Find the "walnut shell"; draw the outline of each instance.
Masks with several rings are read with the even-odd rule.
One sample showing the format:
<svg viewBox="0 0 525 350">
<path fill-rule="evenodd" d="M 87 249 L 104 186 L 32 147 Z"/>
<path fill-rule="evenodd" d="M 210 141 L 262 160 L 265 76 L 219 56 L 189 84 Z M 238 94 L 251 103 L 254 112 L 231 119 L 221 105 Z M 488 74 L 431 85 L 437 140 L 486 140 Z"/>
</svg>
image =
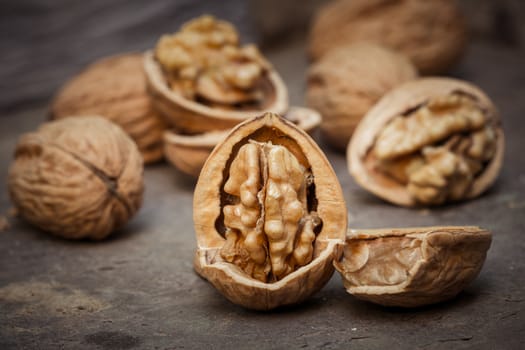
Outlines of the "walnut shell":
<svg viewBox="0 0 525 350">
<path fill-rule="evenodd" d="M 307 102 L 308 106 L 318 110 L 322 116 L 321 130 L 327 142 L 334 147 L 342 151 L 346 149 L 349 140 L 356 126 L 366 113 L 384 94 L 397 85 L 416 78 L 417 72 L 413 65 L 402 55 L 377 45 L 361 43 L 337 48 L 331 51 L 310 67 L 308 72 L 307 89 Z"/>
<path fill-rule="evenodd" d="M 314 19 L 310 34 L 309 45 L 309 52 L 312 58 L 318 59 L 333 48 L 356 42 L 366 41 L 378 43 L 400 52 L 409 57 L 422 74 L 435 74 L 444 72 L 452 66 L 461 56 L 465 48 L 466 40 L 466 30 L 464 21 L 456 2 L 452 0 L 431 0 L 427 1 L 413 0 L 401 1 L 379 0 L 341 0 L 330 2 L 322 8 Z"/>
<path fill-rule="evenodd" d="M 136 142 L 146 164 L 162 159 L 162 134 L 165 128 L 164 122 L 153 109 L 150 99 L 146 91 L 146 84 L 143 66 L 142 54 L 136 54 L 123 54 L 102 59 L 90 65 L 63 86 L 53 100 L 50 113 L 52 118 L 57 119 L 74 116 L 91 115 L 99 115 L 107 118 L 121 127 Z"/>
<path fill-rule="evenodd" d="M 390 91 L 370 110 L 358 126 L 351 140 L 347 153 L 349 171 L 363 188 L 388 201 L 403 206 L 433 205 L 473 198 L 484 192 L 495 180 L 501 168 L 504 151 L 504 137 L 498 112 L 488 97 L 474 85 L 459 80 L 446 78 L 425 78 L 406 83 Z"/>
<path fill-rule="evenodd" d="M 342 275 L 344 285 L 348 292 L 358 298 L 387 306 L 415 307 L 440 302 L 453 298 L 477 276 L 481 269 L 491 242 L 491 232 L 475 227 L 436 227 L 366 230 L 348 230 L 343 255 L 333 264 Z"/>
<path fill-rule="evenodd" d="M 168 124 L 184 133 L 193 134 L 216 130 L 224 130 L 229 129 L 241 122 L 258 115 L 265 111 L 283 114 L 288 110 L 288 94 L 286 86 L 277 72 L 273 68 L 269 70 L 264 82 L 265 100 L 262 108 L 255 110 L 231 110 L 209 106 L 186 98 L 182 95 L 170 89 L 166 78 L 160 65 L 155 59 L 153 53 L 149 52 L 144 55 L 144 63 L 147 79 L 149 92 L 155 107 L 162 115 Z"/>
<path fill-rule="evenodd" d="M 338 247 L 343 241 L 347 223 L 347 214 L 343 196 L 336 176 L 328 161 L 315 143 L 306 133 L 277 115 L 268 113 L 239 125 L 215 148 L 203 167 L 195 189 L 193 215 L 198 246 L 194 262 L 195 270 L 210 282 L 230 301 L 248 308 L 265 310 L 284 305 L 299 303 L 321 288 L 333 273 L 333 260 L 339 251 Z"/>
<path fill-rule="evenodd" d="M 62 237 L 72 239 L 88 238 L 97 240 L 104 238 L 116 229 L 124 225 L 137 211 L 141 207 L 143 188 L 143 161 L 137 147 L 121 128 L 101 117 L 79 117 L 64 119 L 43 124 L 37 131 L 26 134 L 20 138 L 15 151 L 14 160 L 9 169 L 8 181 L 9 191 L 13 202 L 22 218 L 43 230 Z"/>
<path fill-rule="evenodd" d="M 167 160 L 177 168 L 184 173 L 194 177 L 198 177 L 205 162 L 209 155 L 217 144 L 228 135 L 231 130 L 227 130 L 211 131 L 199 134 L 190 135 L 178 133 L 174 130 L 167 130 L 164 134 L 164 150 Z M 311 135 L 316 129 L 320 123 L 321 117 L 318 112 L 311 109 L 300 107 L 291 107 L 285 116 L 286 119 L 292 122 Z"/>
</svg>

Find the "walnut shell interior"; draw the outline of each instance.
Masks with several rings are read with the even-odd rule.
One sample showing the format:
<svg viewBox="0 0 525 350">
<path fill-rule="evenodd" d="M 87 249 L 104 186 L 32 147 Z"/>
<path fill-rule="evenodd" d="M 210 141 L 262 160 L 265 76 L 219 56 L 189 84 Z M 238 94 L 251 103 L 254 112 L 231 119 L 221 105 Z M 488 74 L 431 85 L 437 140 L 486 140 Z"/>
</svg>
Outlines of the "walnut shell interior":
<svg viewBox="0 0 525 350">
<path fill-rule="evenodd" d="M 458 80 L 445 78 L 426 78 L 403 84 L 384 96 L 368 113 L 358 127 L 349 145 L 347 152 L 349 170 L 359 184 L 376 195 L 393 203 L 406 206 L 434 205 L 476 197 L 488 188 L 495 180 L 501 167 L 504 149 L 504 138 L 498 113 L 489 98 L 475 86 Z"/>
<path fill-rule="evenodd" d="M 232 302 L 254 309 L 270 309 L 278 306 L 300 302 L 322 287 L 333 273 L 332 261 L 346 230 L 346 208 L 338 181 L 326 158 L 311 138 L 291 123 L 274 114 L 267 113 L 237 126 L 214 150 L 203 167 L 195 190 L 194 201 L 194 222 L 198 245 L 195 261 L 195 270 L 208 280 Z"/>
<path fill-rule="evenodd" d="M 465 226 L 461 227 L 429 227 L 394 229 L 360 230 L 348 230 L 343 254 L 339 260 L 334 263 L 337 270 L 341 273 L 345 287 L 349 293 L 361 299 L 388 306 L 415 307 L 440 302 L 454 297 L 477 276 L 482 267 L 491 242 L 491 233 L 478 227 Z"/>
</svg>

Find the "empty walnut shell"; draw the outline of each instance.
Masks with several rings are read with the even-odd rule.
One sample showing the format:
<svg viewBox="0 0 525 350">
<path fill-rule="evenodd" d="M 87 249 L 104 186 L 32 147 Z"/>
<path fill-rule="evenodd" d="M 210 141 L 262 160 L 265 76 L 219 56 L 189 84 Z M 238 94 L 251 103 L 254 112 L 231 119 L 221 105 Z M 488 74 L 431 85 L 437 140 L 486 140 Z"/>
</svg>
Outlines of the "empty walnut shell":
<svg viewBox="0 0 525 350">
<path fill-rule="evenodd" d="M 440 302 L 453 298 L 477 276 L 481 269 L 491 242 L 491 232 L 475 227 L 464 227 L 435 227 L 369 230 L 349 230 L 347 236 L 342 257 L 333 264 L 342 275 L 344 285 L 348 292 L 358 298 L 387 306 L 415 307 Z"/>
<path fill-rule="evenodd" d="M 448 69 L 461 57 L 466 45 L 466 30 L 463 18 L 455 0 L 430 0 L 424 1 L 416 0 L 396 1 L 374 0 L 340 0 L 330 2 L 320 10 L 314 20 L 310 34 L 309 51 L 312 58 L 318 59 L 329 51 L 336 47 L 364 41 L 377 43 L 395 50 L 409 57 L 421 74 L 435 74 L 444 72 Z"/>
<path fill-rule="evenodd" d="M 358 126 L 350 142 L 347 154 L 350 173 L 361 186 L 387 201 L 404 206 L 436 205 L 476 197 L 489 188 L 496 178 L 501 168 L 504 151 L 504 138 L 499 116 L 494 105 L 483 92 L 471 84 L 459 80 L 444 78 L 427 78 L 406 83 L 390 91 L 370 110 Z"/>
<path fill-rule="evenodd" d="M 101 117 L 78 117 L 45 123 L 37 131 L 23 135 L 16 146 L 14 160 L 9 169 L 8 184 L 11 198 L 21 217 L 43 230 L 62 237 L 72 239 L 88 238 L 97 240 L 105 237 L 128 221 L 141 206 L 143 189 L 143 161 L 137 147 L 121 128 Z"/>
<path fill-rule="evenodd" d="M 144 55 L 144 65 L 147 77 L 149 91 L 155 107 L 171 126 L 188 134 L 201 133 L 216 130 L 226 130 L 245 120 L 258 115 L 265 111 L 283 114 L 288 110 L 288 93 L 283 81 L 275 70 L 270 69 L 265 79 L 263 86 L 265 98 L 264 102 L 260 109 L 254 110 L 232 110 L 212 107 L 186 98 L 169 87 L 160 65 L 155 59 L 153 53 L 149 52 Z"/>
<path fill-rule="evenodd" d="M 121 127 L 136 142 L 146 164 L 162 159 L 162 134 L 166 125 L 153 109 L 150 99 L 146 91 L 146 85 L 142 54 L 136 54 L 125 54 L 102 59 L 92 64 L 64 85 L 53 100 L 50 113 L 52 118 L 59 119 L 67 117 L 87 115 L 99 115 L 107 118 Z"/>
<path fill-rule="evenodd" d="M 195 270 L 210 282 L 230 301 L 248 308 L 264 310 L 299 302 L 307 298 L 324 285 L 333 273 L 333 260 L 344 238 L 347 224 L 345 203 L 337 178 L 324 154 L 306 133 L 277 115 L 268 113 L 239 125 L 215 148 L 202 169 L 195 189 L 193 215 L 198 246 L 194 262 Z"/>
<path fill-rule="evenodd" d="M 322 117 L 321 130 L 327 142 L 339 150 L 346 150 L 350 137 L 359 122 L 373 105 L 386 93 L 394 87 L 417 77 L 417 70 L 406 57 L 395 52 L 377 45 L 361 43 L 334 49 L 324 56 L 309 68 L 307 87 L 307 104 L 321 113 Z"/>
<path fill-rule="evenodd" d="M 191 176 L 198 177 L 201 170 L 206 160 L 213 149 L 217 144 L 229 134 L 230 130 L 218 131 L 214 131 L 198 134 L 189 135 L 175 132 L 174 130 L 167 130 L 164 134 L 164 148 L 166 159 L 178 169 Z M 321 120 L 320 114 L 314 110 L 301 107 L 291 107 L 285 116 L 286 119 L 292 122 L 311 135 L 319 125 Z"/>
</svg>

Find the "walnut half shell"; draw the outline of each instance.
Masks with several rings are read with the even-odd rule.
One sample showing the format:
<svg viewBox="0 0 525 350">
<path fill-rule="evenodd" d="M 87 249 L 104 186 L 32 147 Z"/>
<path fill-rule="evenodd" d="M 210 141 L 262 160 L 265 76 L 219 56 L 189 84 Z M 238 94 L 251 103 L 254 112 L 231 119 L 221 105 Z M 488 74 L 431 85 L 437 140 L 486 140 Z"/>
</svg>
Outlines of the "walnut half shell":
<svg viewBox="0 0 525 350">
<path fill-rule="evenodd" d="M 387 306 L 415 307 L 440 302 L 454 297 L 477 276 L 482 267 L 491 242 L 491 232 L 477 227 L 463 226 L 465 227 L 439 227 L 363 230 L 348 230 L 343 256 L 334 265 L 341 274 L 347 291 L 358 298 Z"/>
<path fill-rule="evenodd" d="M 202 169 L 194 194 L 194 223 L 198 245 L 194 263 L 196 271 L 210 282 L 232 302 L 248 308 L 265 310 L 302 301 L 321 288 L 334 272 L 332 262 L 344 237 L 347 223 L 346 208 L 339 183 L 327 159 L 312 139 L 303 131 L 275 114 L 267 113 L 239 125 L 215 148 Z"/>
<path fill-rule="evenodd" d="M 206 160 L 216 145 L 229 134 L 230 130 L 219 130 L 196 134 L 189 134 L 178 133 L 174 130 L 167 130 L 164 134 L 164 152 L 167 160 L 178 169 L 184 173 L 197 178 Z M 321 115 L 316 111 L 308 108 L 298 107 L 291 107 L 284 117 L 311 135 L 319 125 L 321 121 Z"/>
<path fill-rule="evenodd" d="M 349 170 L 359 184 L 376 195 L 395 204 L 406 206 L 435 205 L 472 198 L 481 194 L 494 182 L 501 168 L 504 150 L 504 137 L 499 116 L 493 103 L 481 90 L 469 83 L 449 78 L 427 78 L 409 82 L 399 86 L 388 93 L 370 110 L 355 131 L 347 151 Z"/>
</svg>

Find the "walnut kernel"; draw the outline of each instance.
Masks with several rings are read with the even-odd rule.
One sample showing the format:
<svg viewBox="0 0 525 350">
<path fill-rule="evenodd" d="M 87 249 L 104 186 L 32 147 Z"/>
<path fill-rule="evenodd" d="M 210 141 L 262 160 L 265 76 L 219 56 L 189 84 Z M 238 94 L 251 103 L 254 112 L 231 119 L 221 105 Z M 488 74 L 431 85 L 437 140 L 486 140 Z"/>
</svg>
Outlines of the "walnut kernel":
<svg viewBox="0 0 525 350">
<path fill-rule="evenodd" d="M 198 244 L 195 265 L 196 271 L 208 280 L 232 302 L 254 309 L 270 309 L 283 305 L 297 303 L 305 299 L 325 284 L 333 272 L 332 262 L 346 229 L 346 210 L 343 197 L 336 177 L 328 162 L 313 140 L 295 126 L 274 114 L 268 113 L 239 125 L 215 148 L 202 169 L 195 191 L 194 204 L 194 222 Z"/>
<path fill-rule="evenodd" d="M 348 149 L 349 170 L 362 186 L 383 198 L 400 205 L 433 205 L 475 197 L 487 189 L 495 179 L 501 166 L 504 143 L 503 134 L 496 109 L 486 95 L 474 86 L 454 79 L 438 78 L 427 78 L 401 85 L 383 97 L 367 115 L 357 129 Z"/>
</svg>

